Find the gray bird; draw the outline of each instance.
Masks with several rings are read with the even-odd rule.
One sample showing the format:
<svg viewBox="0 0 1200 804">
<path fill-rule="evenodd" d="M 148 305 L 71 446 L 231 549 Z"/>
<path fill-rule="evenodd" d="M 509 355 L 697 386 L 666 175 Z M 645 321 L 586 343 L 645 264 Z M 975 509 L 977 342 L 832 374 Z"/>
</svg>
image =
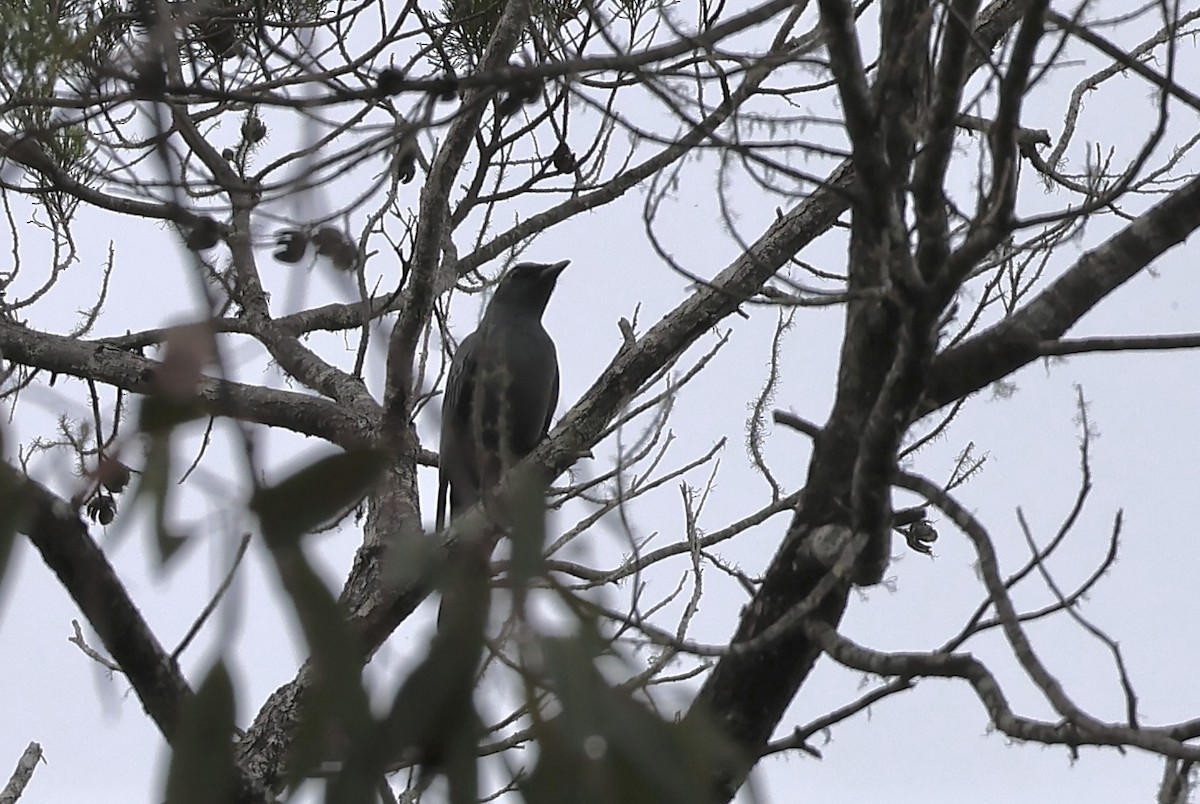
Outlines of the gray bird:
<svg viewBox="0 0 1200 804">
<path fill-rule="evenodd" d="M 540 322 L 558 277 L 570 261 L 549 264 L 522 263 L 513 267 L 499 284 L 476 331 L 464 338 L 451 362 L 442 409 L 436 528 L 441 529 L 446 525 L 446 503 L 448 497 L 451 516 L 457 516 L 478 502 L 483 492 L 496 484 L 507 469 L 532 451 L 548 431 L 559 393 L 559 370 L 554 343 Z"/>
</svg>

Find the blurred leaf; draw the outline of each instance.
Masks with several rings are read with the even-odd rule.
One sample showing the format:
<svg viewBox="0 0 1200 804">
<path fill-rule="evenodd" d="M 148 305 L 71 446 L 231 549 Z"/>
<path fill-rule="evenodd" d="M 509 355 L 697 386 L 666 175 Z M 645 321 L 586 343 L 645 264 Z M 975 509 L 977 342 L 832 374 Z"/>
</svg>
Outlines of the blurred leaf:
<svg viewBox="0 0 1200 804">
<path fill-rule="evenodd" d="M 133 499 L 134 504 L 145 499 L 151 505 L 155 527 L 156 547 L 161 570 L 186 542 L 186 536 L 175 532 L 168 523 L 168 499 L 172 490 L 170 478 L 172 460 L 170 432 L 152 432 L 149 442 L 143 467 Z M 145 403 L 153 401 L 148 398 Z"/>
<path fill-rule="evenodd" d="M 382 452 L 353 451 L 329 455 L 305 466 L 273 486 L 261 488 L 251 500 L 251 509 L 257 514 L 281 582 L 292 603 L 311 653 L 315 683 L 306 700 L 301 726 L 288 760 L 289 784 L 298 783 L 313 766 L 363 740 L 371 724 L 368 699 L 362 683 L 362 648 L 347 622 L 344 612 L 302 551 L 300 537 L 342 515 L 367 493 L 387 461 Z"/>
<path fill-rule="evenodd" d="M 155 391 L 177 402 L 194 402 L 205 367 L 213 363 L 215 356 L 215 347 L 213 325 L 208 321 L 170 327 L 165 334 L 166 355 L 162 362 L 155 368 L 153 377 Z"/>
<path fill-rule="evenodd" d="M 16 471 L 5 462 L 0 469 L 0 601 L 4 600 L 2 596 L 6 570 L 19 524 L 19 518 L 23 513 L 23 505 L 18 496 L 20 485 Z M 3 430 L 0 430 L 0 462 L 4 459 L 4 439 Z"/>
<path fill-rule="evenodd" d="M 595 646 L 587 635 L 582 638 L 544 639 L 545 669 L 562 710 L 557 716 L 534 725 L 541 753 L 535 770 L 520 785 L 528 803 L 538 804 L 568 800 L 584 804 L 687 804 L 714 800 L 713 782 L 725 767 L 734 768 L 737 754 L 727 740 L 700 715 L 681 721 L 667 721 L 622 690 L 613 689 L 595 666 Z"/>
<path fill-rule="evenodd" d="M 177 731 L 172 742 L 173 752 L 167 778 L 166 804 L 227 804 L 233 800 L 237 787 L 237 777 L 235 771 L 233 738 L 235 707 L 233 684 L 224 663 L 219 660 L 211 669 L 194 696 L 184 702 Z"/>
<path fill-rule="evenodd" d="M 326 456 L 308 465 L 273 486 L 258 489 L 251 502 L 251 508 L 259 516 L 268 545 L 273 549 L 296 541 L 300 536 L 332 521 L 344 514 L 367 494 L 387 462 L 383 453 L 371 450 L 354 450 Z"/>
<path fill-rule="evenodd" d="M 438 549 L 436 544 L 420 529 L 419 525 L 410 522 L 402 524 L 388 548 L 384 553 L 381 580 L 385 588 L 396 589 L 407 588 L 417 584 L 424 585 L 428 584 L 430 579 L 438 576 L 445 557 Z"/>
<path fill-rule="evenodd" d="M 160 396 L 151 395 L 143 398 L 140 406 L 138 427 L 142 432 L 155 433 L 166 433 L 175 427 L 195 420 L 203 413 L 195 402 L 179 401 Z"/>
<path fill-rule="evenodd" d="M 374 803 L 377 781 L 389 766 L 397 762 L 419 764 L 423 774 L 445 771 L 451 787 L 451 801 L 475 803 L 479 798 L 476 771 L 476 749 L 482 729 L 474 703 L 475 678 L 482 651 L 482 635 L 474 642 L 455 638 L 446 639 L 440 634 L 435 638 L 429 653 L 405 680 L 395 698 L 389 715 L 363 738 L 354 743 L 341 773 L 329 785 L 329 801 Z"/>
<path fill-rule="evenodd" d="M 195 420 L 204 413 L 196 397 L 199 384 L 203 378 L 203 369 L 213 358 L 213 335 L 210 323 L 200 323 L 169 328 L 166 335 L 166 354 L 163 361 L 145 372 L 143 379 L 151 388 L 151 393 L 143 398 L 139 410 L 138 426 L 141 431 L 152 435 L 155 440 L 168 440 L 173 429 L 181 424 Z M 159 457 L 170 452 L 166 446 L 159 446 Z"/>
<path fill-rule="evenodd" d="M 531 580 L 542 573 L 544 559 L 543 554 L 546 535 L 546 510 L 545 493 L 541 486 L 523 473 L 513 477 L 511 547 L 511 579 L 514 596 L 518 602 L 522 601 Z"/>
<path fill-rule="evenodd" d="M 317 763 L 343 752 L 342 742 L 354 743 L 363 737 L 371 723 L 368 699 L 362 683 L 361 672 L 363 660 L 362 649 L 346 620 L 344 612 L 309 562 L 298 544 L 291 542 L 272 549 L 271 554 L 285 590 L 291 600 L 310 650 L 314 683 L 305 699 L 300 731 L 292 747 L 287 764 L 289 786 L 298 784 Z"/>
<path fill-rule="evenodd" d="M 485 649 L 484 634 L 488 619 L 491 594 L 488 555 L 479 543 L 463 545 L 464 549 L 455 553 L 446 568 L 447 576 L 437 630 L 426 655 L 399 687 L 387 716 L 375 726 L 368 738 L 352 745 L 341 775 L 329 785 L 329 801 L 373 801 L 375 781 L 396 762 L 420 765 L 423 776 L 440 771 L 447 776 L 451 804 L 473 804 L 478 801 L 477 747 L 482 729 L 474 701 L 477 673 Z"/>
</svg>

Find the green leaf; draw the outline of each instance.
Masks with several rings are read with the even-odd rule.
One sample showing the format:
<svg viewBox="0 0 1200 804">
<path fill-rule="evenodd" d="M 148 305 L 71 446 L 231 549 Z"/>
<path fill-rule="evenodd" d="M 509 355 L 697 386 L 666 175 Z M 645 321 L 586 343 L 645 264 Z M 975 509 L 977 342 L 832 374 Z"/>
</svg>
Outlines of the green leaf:
<svg viewBox="0 0 1200 804">
<path fill-rule="evenodd" d="M 147 396 L 142 401 L 139 411 L 138 428 L 144 432 L 167 435 L 177 426 L 196 420 L 203 412 L 195 401 L 180 401 L 164 396 Z"/>
<path fill-rule="evenodd" d="M 365 496 L 386 464 L 386 457 L 378 451 L 356 450 L 326 456 L 306 466 L 273 486 L 260 489 L 251 501 L 251 507 L 259 516 L 268 545 L 273 548 L 296 541 L 299 537 L 342 516 Z"/>
<path fill-rule="evenodd" d="M 737 755 L 731 744 L 699 714 L 681 721 L 665 720 L 626 692 L 611 687 L 595 665 L 595 644 L 586 634 L 582 637 L 544 640 L 545 669 L 562 710 L 554 718 L 534 724 L 540 751 L 537 767 L 520 786 L 529 804 L 540 804 L 567 800 L 587 804 L 688 804 L 712 800 L 714 779 L 735 767 Z"/>
<path fill-rule="evenodd" d="M 485 648 L 484 634 L 488 619 L 491 593 L 486 556 L 476 545 L 454 556 L 446 568 L 447 578 L 436 632 L 427 654 L 402 683 L 387 714 L 365 739 L 352 745 L 342 773 L 330 783 L 328 800 L 340 802 L 374 802 L 374 782 L 398 761 L 421 766 L 423 773 L 442 771 L 447 777 L 450 804 L 473 804 L 478 801 L 477 747 L 482 729 L 474 701 L 477 673 Z"/>
<path fill-rule="evenodd" d="M 315 685 L 306 698 L 301 727 L 288 761 L 289 785 L 297 784 L 308 770 L 326 758 L 335 748 L 339 752 L 363 739 L 373 723 L 361 676 L 363 658 L 361 646 L 347 623 L 345 613 L 306 558 L 299 537 L 342 516 L 367 493 L 386 464 L 386 457 L 377 451 L 353 451 L 328 455 L 309 464 L 272 486 L 259 489 L 251 500 L 251 509 L 257 514 L 284 590 L 290 598 L 311 652 Z"/>
<path fill-rule="evenodd" d="M 167 520 L 172 486 L 170 479 L 172 456 L 170 436 L 169 432 L 156 432 L 151 435 L 143 468 L 133 498 L 134 503 L 144 499 L 150 501 L 155 525 L 155 542 L 160 569 L 164 567 L 186 542 L 188 537 L 173 530 Z"/>
<path fill-rule="evenodd" d="M 542 574 L 544 562 L 543 554 L 546 535 L 546 513 L 545 490 L 530 474 L 514 474 L 512 478 L 512 514 L 510 575 L 516 600 L 523 604 L 524 596 L 531 580 Z"/>
<path fill-rule="evenodd" d="M 5 463 L 0 469 L 0 600 L 2 600 L 3 586 L 7 567 L 19 524 L 19 518 L 23 513 L 24 506 L 19 498 L 19 490 L 20 486 L 16 470 Z M 4 442 L 3 431 L 0 429 L 0 460 L 4 459 Z"/>
<path fill-rule="evenodd" d="M 223 661 L 218 661 L 210 670 L 196 693 L 184 703 L 179 724 L 173 742 L 173 753 L 168 773 L 165 799 L 167 804 L 226 804 L 233 800 L 237 787 L 233 739 L 235 705 L 233 683 Z"/>
<path fill-rule="evenodd" d="M 310 650 L 314 683 L 305 700 L 300 732 L 287 762 L 289 787 L 297 784 L 313 766 L 328 758 L 341 741 L 357 742 L 371 725 L 369 702 L 361 678 L 363 658 L 361 646 L 346 620 L 345 613 L 311 565 L 298 544 L 292 542 L 272 549 L 271 554 L 285 590 L 291 600 Z"/>
</svg>

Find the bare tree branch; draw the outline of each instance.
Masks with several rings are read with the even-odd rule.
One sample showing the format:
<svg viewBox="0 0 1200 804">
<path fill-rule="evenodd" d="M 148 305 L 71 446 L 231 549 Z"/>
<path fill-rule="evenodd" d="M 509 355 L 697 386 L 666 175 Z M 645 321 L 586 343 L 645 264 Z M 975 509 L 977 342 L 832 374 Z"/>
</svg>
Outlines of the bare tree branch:
<svg viewBox="0 0 1200 804">
<path fill-rule="evenodd" d="M 101 639 L 106 649 L 128 678 L 148 714 L 170 744 L 178 730 L 181 706 L 193 693 L 174 660 L 165 652 L 100 549 L 91 538 L 84 523 L 67 502 L 5 463 L 0 465 L 0 483 L 14 492 L 11 498 L 24 508 L 17 520 L 20 531 L 26 534 L 45 562 L 55 573 Z M 259 802 L 264 800 L 262 788 L 247 776 L 240 776 L 238 791 L 238 802 Z"/>
<path fill-rule="evenodd" d="M 31 742 L 22 754 L 8 782 L 0 793 L 0 804 L 16 804 L 27 786 L 38 763 L 44 761 L 42 747 L 36 742 Z"/>
<path fill-rule="evenodd" d="M 280 427 L 300 433 L 318 436 L 347 448 L 370 446 L 373 442 L 373 435 L 378 419 L 318 396 L 204 377 L 197 386 L 197 400 L 205 413 Z M 40 332 L 0 319 L 0 352 L 6 360 L 52 373 L 87 378 L 139 394 L 149 394 L 155 391 L 155 373 L 162 364 L 133 352 L 112 346 L 105 340 L 88 341 Z"/>
<path fill-rule="evenodd" d="M 1103 299 L 1174 246 L 1184 241 L 1200 224 L 1200 178 L 1194 179 L 1142 214 L 1095 249 L 1088 252 L 1043 291 L 1009 317 L 937 356 L 932 364 L 928 387 L 919 413 L 923 415 L 981 389 L 1039 357 L 1042 342 L 1056 340 Z"/>
</svg>

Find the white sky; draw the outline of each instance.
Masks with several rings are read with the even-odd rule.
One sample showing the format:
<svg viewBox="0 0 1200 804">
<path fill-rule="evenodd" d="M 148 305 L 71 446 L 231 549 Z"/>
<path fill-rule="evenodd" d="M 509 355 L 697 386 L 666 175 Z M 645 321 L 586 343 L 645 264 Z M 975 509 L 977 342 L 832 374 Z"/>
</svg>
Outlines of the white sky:
<svg viewBox="0 0 1200 804">
<path fill-rule="evenodd" d="M 1054 366 L 1032 365 L 1015 375 L 1019 393 L 1002 401 L 980 393 L 942 440 L 918 454 L 912 468 L 942 481 L 968 441 L 989 458 L 983 473 L 957 495 L 990 529 L 1005 571 L 1019 566 L 1028 555 L 1013 512 L 1021 506 L 1042 544 L 1050 538 L 1072 503 L 1079 480 L 1074 386 L 1082 386 L 1098 436 L 1091 444 L 1094 489 L 1085 513 L 1051 568 L 1065 589 L 1087 576 L 1104 554 L 1114 514 L 1125 510 L 1121 557 L 1081 610 L 1122 645 L 1146 724 L 1184 720 L 1200 712 L 1195 673 L 1200 627 L 1194 614 L 1200 546 L 1191 510 L 1197 487 L 1193 453 L 1200 440 L 1200 354 L 1154 354 L 1080 356 Z M 821 762 L 796 753 L 761 762 L 756 779 L 766 801 L 1009 802 L 1031 797 L 1057 802 L 1152 801 L 1162 763 L 1141 753 L 1087 748 L 1074 763 L 1064 748 L 1013 744 L 989 730 L 984 709 L 964 682 L 927 680 L 833 730 Z M 157 802 L 166 754 L 160 737 L 123 680 L 110 678 L 67 641 L 79 612 L 33 550 L 19 540 L 0 608 L 0 773 L 35 739 L 47 752 L 21 802 L 96 801 Z M 533 261 L 572 260 L 545 317 L 564 364 L 560 414 L 588 387 L 620 344 L 615 321 L 640 306 L 641 332 L 684 297 L 687 284 L 654 259 L 641 233 L 639 192 L 624 201 L 552 230 L 526 253 Z M 670 428 L 678 435 L 669 466 L 687 463 L 727 436 L 716 489 L 700 523 L 711 532 L 754 511 L 766 501 L 766 485 L 752 470 L 743 445 L 747 407 L 762 386 L 775 311 L 755 306 L 749 320 L 730 317 L 733 339 L 705 373 L 683 392 Z M 106 243 L 113 238 L 118 268 L 98 336 L 195 317 L 198 305 L 185 278 L 186 256 L 160 228 L 81 210 L 79 231 L 84 260 L 30 322 L 62 332 L 94 294 Z M 183 634 L 220 578 L 231 550 L 228 489 L 238 487 L 227 438 L 219 438 L 205 462 L 207 490 L 186 489 L 186 517 L 201 523 L 196 543 L 163 574 L 152 570 L 150 535 L 140 522 L 120 530 L 93 528 L 142 611 L 169 649 Z M 894 592 L 879 587 L 852 601 L 842 631 L 860 644 L 884 650 L 928 650 L 951 636 L 982 598 L 970 544 L 943 520 L 934 561 L 895 547 Z M 193 682 L 221 646 L 233 657 L 241 723 L 246 726 L 268 694 L 291 677 L 302 658 L 257 545 L 221 615 L 183 659 Z M 1188 332 L 1200 329 L 1194 243 L 1175 249 L 1084 320 L 1072 335 Z M 831 399 L 842 313 L 818 308 L 802 310 L 786 339 L 777 406 L 823 422 Z M 1072 697 L 1099 717 L 1120 720 L 1124 701 L 1105 648 L 1061 616 L 1028 628 L 1035 647 Z M 662 226 L 668 249 L 699 275 L 714 275 L 737 252 L 716 211 L 711 159 L 691 165 Z M 1087 141 L 1127 148 L 1151 106 L 1145 84 L 1122 77 L 1089 100 L 1071 159 L 1081 163 Z M 780 725 L 781 734 L 855 698 L 873 682 L 823 659 Z M 10 461 L 16 444 L 48 431 L 59 412 L 88 417 L 81 384 L 61 378 L 55 388 L 28 393 L 6 430 Z M 707 593 L 692 638 L 706 642 L 727 642 L 745 597 L 729 579 L 710 569 L 704 577 Z M 997 673 L 1017 713 L 1053 718 L 996 635 L 967 646 Z M 1060 132 L 1065 92 L 1101 63 L 1090 51 L 1072 46 L 1069 56 L 1087 62 L 1052 78 L 1052 88 L 1026 109 L 1025 125 Z M 752 575 L 763 572 L 787 525 L 782 514 L 717 551 Z M 634 525 L 665 543 L 678 540 L 683 517 L 675 483 L 635 509 Z M 394 680 L 423 648 L 429 606 L 419 621 L 404 624 L 368 671 L 373 678 Z M 775 427 L 766 446 L 772 469 L 790 492 L 802 481 L 810 446 L 802 436 Z M 333 584 L 340 584 L 359 538 L 352 528 L 313 539 Z M 753 238 L 775 209 L 739 185 L 735 197 L 742 236 Z M 267 442 L 266 461 L 277 469 L 318 450 L 317 442 L 275 435 Z M 291 298 L 290 270 L 261 250 L 261 272 L 277 300 Z M 1052 260 L 1051 275 L 1113 230 L 1099 221 Z M 68 458 L 35 460 L 33 474 L 64 493 L 71 489 Z M 609 530 L 598 528 L 588 548 L 602 567 L 616 563 L 623 543 Z M 827 236 L 801 256 L 833 271 L 844 268 L 845 253 Z M 1023 178 L 1022 211 L 1062 205 L 1027 174 Z M 316 275 L 303 289 L 309 304 L 350 297 Z M 459 301 L 452 324 L 460 338 L 474 326 L 476 297 Z M 1019 605 L 1036 608 L 1050 597 L 1034 577 L 1015 595 Z M 1175 107 L 1171 143 L 1195 133 L 1196 114 Z M 281 384 L 258 361 L 240 366 L 241 379 Z M 650 577 L 666 593 L 687 566 L 678 562 Z M 432 519 L 433 473 L 422 474 L 426 520 Z M 343 362 L 339 338 L 324 338 L 321 353 Z M 597 471 L 612 462 L 612 446 L 595 449 Z M 425 444 L 434 445 L 432 422 L 422 422 Z M 1195 42 L 1180 43 L 1194 67 Z M 705 468 L 688 477 L 698 487 L 708 475 Z"/>
</svg>

